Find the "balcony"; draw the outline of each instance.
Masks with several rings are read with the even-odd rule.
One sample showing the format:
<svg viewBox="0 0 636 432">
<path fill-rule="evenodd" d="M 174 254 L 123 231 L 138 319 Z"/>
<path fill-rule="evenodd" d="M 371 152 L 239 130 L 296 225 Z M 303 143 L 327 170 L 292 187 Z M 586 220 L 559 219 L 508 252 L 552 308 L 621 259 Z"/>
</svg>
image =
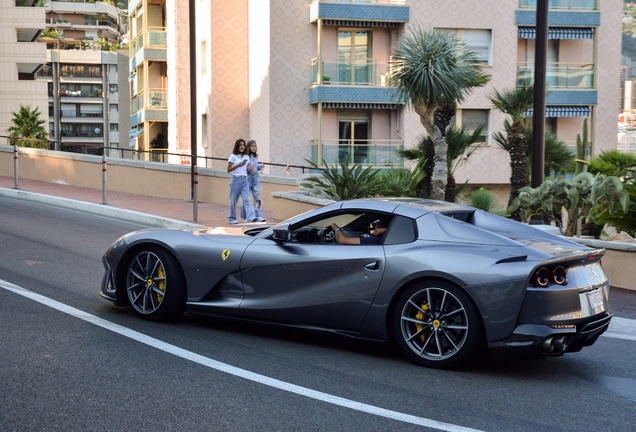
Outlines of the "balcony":
<svg viewBox="0 0 636 432">
<path fill-rule="evenodd" d="M 403 166 L 403 158 L 396 153 L 398 149 L 403 149 L 404 145 L 403 140 L 389 140 L 336 139 L 332 140 L 322 140 L 322 146 L 317 140 L 313 140 L 311 144 L 313 162 L 321 166 L 323 160 L 328 164 L 332 165 L 347 161 L 349 154 L 353 154 L 353 163 L 357 163 L 363 165 L 371 165 L 381 167 L 399 167 Z"/>
<path fill-rule="evenodd" d="M 103 112 L 99 111 L 91 112 L 77 112 L 77 110 L 61 110 L 61 118 L 83 118 L 87 119 L 92 118 L 98 119 L 101 121 L 103 118 Z"/>
<path fill-rule="evenodd" d="M 567 9 L 590 10 L 596 10 L 598 7 L 598 0 L 549 0 L 549 9 Z M 537 0 L 519 0 L 519 8 L 524 9 L 536 9 L 537 5 Z"/>
<path fill-rule="evenodd" d="M 312 61 L 312 85 L 319 84 L 354 85 L 386 86 L 388 82 L 390 64 L 389 60 L 365 59 L 348 60 L 340 59 L 324 59 L 322 63 L 322 80 L 319 80 L 318 71 L 318 59 L 314 58 Z"/>
<path fill-rule="evenodd" d="M 167 90 L 163 89 L 154 89 L 149 89 L 148 96 L 148 100 L 149 101 L 145 102 L 146 93 L 142 90 L 133 97 L 131 101 L 131 112 L 136 112 L 142 109 L 160 109 L 164 110 L 167 109 Z"/>
<path fill-rule="evenodd" d="M 132 71 L 143 59 L 154 60 L 167 60 L 167 35 L 165 27 L 148 27 L 148 31 L 145 33 L 141 30 L 130 43 L 129 47 L 130 51 L 130 67 Z"/>
<path fill-rule="evenodd" d="M 548 88 L 569 89 L 591 89 L 595 88 L 594 71 L 594 64 L 560 63 L 548 63 L 546 68 Z M 530 84 L 534 82 L 534 63 L 518 63 L 517 76 L 517 87 L 526 84 Z"/>
</svg>

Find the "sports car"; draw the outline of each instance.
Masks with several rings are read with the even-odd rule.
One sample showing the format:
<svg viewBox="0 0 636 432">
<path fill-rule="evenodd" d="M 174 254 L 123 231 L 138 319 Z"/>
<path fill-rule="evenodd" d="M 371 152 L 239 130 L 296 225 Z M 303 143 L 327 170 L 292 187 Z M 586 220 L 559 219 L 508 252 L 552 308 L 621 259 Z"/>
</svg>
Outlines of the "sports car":
<svg viewBox="0 0 636 432">
<path fill-rule="evenodd" d="M 169 320 L 184 313 L 221 316 L 324 331 L 364 339 L 395 342 L 407 358 L 419 365 L 448 369 L 464 366 L 484 354 L 533 358 L 557 357 L 593 344 L 609 325 L 609 282 L 601 266 L 602 249 L 592 249 L 549 232 L 459 204 L 411 198 L 348 200 L 325 206 L 274 225 L 255 224 L 194 230 L 176 229 L 147 229 L 126 234 L 115 242 L 102 257 L 105 270 L 100 295 L 120 306 L 131 306 L 135 314 L 147 320 Z M 365 241 L 380 223 L 387 230 L 374 242 Z M 360 244 L 337 243 L 336 229 Z"/>
</svg>

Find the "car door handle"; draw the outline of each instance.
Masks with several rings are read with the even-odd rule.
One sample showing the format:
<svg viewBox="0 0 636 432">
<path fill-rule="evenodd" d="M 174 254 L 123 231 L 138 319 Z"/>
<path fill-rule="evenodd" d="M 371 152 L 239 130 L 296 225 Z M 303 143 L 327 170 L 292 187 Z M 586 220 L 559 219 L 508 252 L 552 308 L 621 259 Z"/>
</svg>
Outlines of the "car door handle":
<svg viewBox="0 0 636 432">
<path fill-rule="evenodd" d="M 380 265 L 379 261 L 376 261 L 365 265 L 365 269 L 370 270 L 378 270 L 380 266 Z"/>
</svg>

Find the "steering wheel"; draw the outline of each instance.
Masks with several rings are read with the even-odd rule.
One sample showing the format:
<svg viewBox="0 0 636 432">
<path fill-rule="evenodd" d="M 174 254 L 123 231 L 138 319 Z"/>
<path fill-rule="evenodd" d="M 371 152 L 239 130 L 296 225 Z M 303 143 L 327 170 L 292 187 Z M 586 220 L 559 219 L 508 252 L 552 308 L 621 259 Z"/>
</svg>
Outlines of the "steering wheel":
<svg viewBox="0 0 636 432">
<path fill-rule="evenodd" d="M 320 243 L 333 244 L 335 243 L 335 233 L 331 227 L 329 226 L 328 226 L 324 228 L 318 233 Z"/>
</svg>

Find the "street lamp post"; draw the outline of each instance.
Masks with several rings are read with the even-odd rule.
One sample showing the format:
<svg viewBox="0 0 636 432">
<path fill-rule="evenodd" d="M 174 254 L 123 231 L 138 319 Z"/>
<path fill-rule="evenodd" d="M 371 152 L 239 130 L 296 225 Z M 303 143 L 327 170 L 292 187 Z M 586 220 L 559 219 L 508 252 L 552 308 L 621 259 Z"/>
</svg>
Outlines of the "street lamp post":
<svg viewBox="0 0 636 432">
<path fill-rule="evenodd" d="M 190 121 L 191 133 L 191 189 L 193 205 L 193 221 L 197 223 L 198 215 L 198 205 L 197 186 L 198 182 L 197 159 L 197 109 L 196 86 L 196 15 L 195 0 L 189 0 L 189 41 L 190 47 L 189 51 L 190 55 L 190 111 L 191 117 Z"/>
<path fill-rule="evenodd" d="M 536 39 L 534 73 L 534 96 L 533 119 L 533 153 L 531 169 L 531 186 L 534 188 L 538 187 L 543 183 L 544 171 L 545 135 L 546 84 L 547 78 L 547 53 L 549 0 L 538 0 L 536 12 Z"/>
</svg>

